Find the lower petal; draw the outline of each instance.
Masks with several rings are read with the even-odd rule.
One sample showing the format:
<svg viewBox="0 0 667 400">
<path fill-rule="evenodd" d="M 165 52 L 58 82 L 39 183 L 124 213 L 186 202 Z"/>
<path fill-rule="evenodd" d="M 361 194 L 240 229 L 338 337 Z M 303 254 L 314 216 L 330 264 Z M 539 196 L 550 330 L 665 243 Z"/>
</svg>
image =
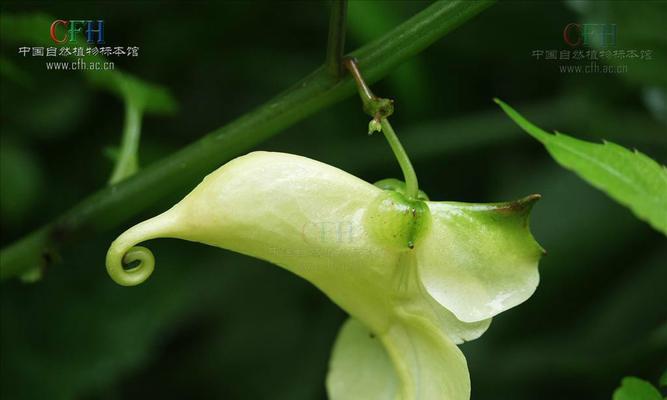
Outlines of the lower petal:
<svg viewBox="0 0 667 400">
<path fill-rule="evenodd" d="M 466 361 L 462 353 L 447 336 L 425 319 L 411 315 L 401 315 L 400 319 L 381 335 L 375 336 L 358 321 L 351 319 L 344 325 L 335 345 L 327 381 L 327 389 L 331 400 L 339 400 L 468 400 L 470 396 L 470 384 Z"/>
<path fill-rule="evenodd" d="M 389 357 L 380 339 L 371 333 L 362 323 L 355 319 L 349 318 L 339 332 L 332 354 L 326 383 L 329 400 L 395 400 L 399 387 L 399 380 Z"/>
</svg>

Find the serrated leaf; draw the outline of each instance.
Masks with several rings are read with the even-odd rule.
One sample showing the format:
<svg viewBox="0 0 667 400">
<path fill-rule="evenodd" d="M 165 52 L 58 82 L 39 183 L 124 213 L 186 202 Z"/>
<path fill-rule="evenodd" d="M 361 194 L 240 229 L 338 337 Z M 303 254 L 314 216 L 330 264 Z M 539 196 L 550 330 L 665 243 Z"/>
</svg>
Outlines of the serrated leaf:
<svg viewBox="0 0 667 400">
<path fill-rule="evenodd" d="M 650 383 L 635 377 L 625 377 L 622 381 L 621 387 L 615 390 L 613 396 L 613 400 L 663 400 L 659 391 L 652 385 Z"/>
<path fill-rule="evenodd" d="M 529 122 L 510 106 L 499 100 L 495 100 L 509 116 L 526 132 L 542 143 L 555 160 L 564 167 L 576 173 L 590 184 L 606 193 L 616 201 L 631 209 L 637 217 L 647 222 L 656 229 L 667 234 L 667 168 L 637 150 L 632 151 L 611 142 L 593 143 L 577 139 L 561 133 L 550 134 Z"/>
</svg>

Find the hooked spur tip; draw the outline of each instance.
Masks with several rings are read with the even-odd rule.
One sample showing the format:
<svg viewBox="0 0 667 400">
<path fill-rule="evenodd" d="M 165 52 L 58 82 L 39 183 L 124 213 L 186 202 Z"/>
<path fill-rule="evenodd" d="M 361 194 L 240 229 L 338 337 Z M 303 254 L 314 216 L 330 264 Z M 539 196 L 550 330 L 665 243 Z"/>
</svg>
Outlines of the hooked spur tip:
<svg viewBox="0 0 667 400">
<path fill-rule="evenodd" d="M 109 275 L 116 283 L 122 286 L 135 286 L 140 284 L 146 280 L 152 274 L 155 264 L 154 256 L 150 250 L 141 246 L 134 246 L 127 250 L 115 247 L 113 243 L 107 254 L 106 264 L 106 268 Z M 138 265 L 125 270 L 124 264 L 129 265 L 138 261 Z"/>
</svg>

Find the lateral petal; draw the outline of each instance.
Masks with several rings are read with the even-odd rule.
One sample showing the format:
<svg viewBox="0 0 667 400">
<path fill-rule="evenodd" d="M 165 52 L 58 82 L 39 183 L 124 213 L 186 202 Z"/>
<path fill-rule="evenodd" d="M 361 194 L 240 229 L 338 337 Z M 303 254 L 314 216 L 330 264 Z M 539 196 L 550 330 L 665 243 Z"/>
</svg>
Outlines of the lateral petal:
<svg viewBox="0 0 667 400">
<path fill-rule="evenodd" d="M 534 195 L 512 202 L 488 204 L 475 204 L 448 202 L 427 202 L 433 218 L 432 230 L 424 237 L 417 254 L 420 277 L 429 294 L 463 322 L 474 322 L 487 319 L 526 300 L 535 290 L 539 282 L 538 261 L 543 252 L 529 231 L 529 212 L 539 195 Z"/>
</svg>

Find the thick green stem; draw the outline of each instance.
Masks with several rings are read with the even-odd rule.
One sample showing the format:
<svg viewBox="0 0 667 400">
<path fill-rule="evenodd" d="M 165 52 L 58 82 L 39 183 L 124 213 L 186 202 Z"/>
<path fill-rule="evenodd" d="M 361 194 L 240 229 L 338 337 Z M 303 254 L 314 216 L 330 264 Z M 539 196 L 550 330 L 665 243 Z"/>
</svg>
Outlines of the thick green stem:
<svg viewBox="0 0 667 400">
<path fill-rule="evenodd" d="M 54 258 L 50 255 L 62 245 L 101 232 L 105 232 L 124 223 L 129 219 L 167 196 L 183 192 L 208 172 L 308 116 L 353 94 L 356 88 L 352 79 L 334 80 L 323 66 L 289 89 L 263 105 L 166 158 L 143 169 L 138 173 L 118 184 L 103 189 L 87 198 L 56 219 L 2 250 L 0 254 L 0 278 L 5 279 L 48 264 Z M 367 81 L 371 83 L 386 75 L 389 71 L 490 6 L 494 1 L 461 1 L 436 2 L 383 36 L 351 54 L 364 69 Z"/>
<path fill-rule="evenodd" d="M 418 195 L 418 181 L 415 171 L 409 158 L 387 118 L 382 118 L 381 121 L 382 131 L 392 150 L 398 162 L 403 173 L 406 185 L 406 195 L 412 199 L 417 199 Z"/>
<path fill-rule="evenodd" d="M 333 0 L 330 17 L 327 49 L 326 64 L 330 74 L 337 79 L 341 78 L 343 71 L 342 60 L 344 53 L 347 6 L 347 0 Z"/>
<path fill-rule="evenodd" d="M 135 174 L 138 169 L 138 154 L 141 130 L 142 114 L 142 109 L 138 106 L 129 98 L 125 103 L 125 119 L 121 145 L 116 164 L 109 182 L 111 184 L 115 184 Z"/>
</svg>

